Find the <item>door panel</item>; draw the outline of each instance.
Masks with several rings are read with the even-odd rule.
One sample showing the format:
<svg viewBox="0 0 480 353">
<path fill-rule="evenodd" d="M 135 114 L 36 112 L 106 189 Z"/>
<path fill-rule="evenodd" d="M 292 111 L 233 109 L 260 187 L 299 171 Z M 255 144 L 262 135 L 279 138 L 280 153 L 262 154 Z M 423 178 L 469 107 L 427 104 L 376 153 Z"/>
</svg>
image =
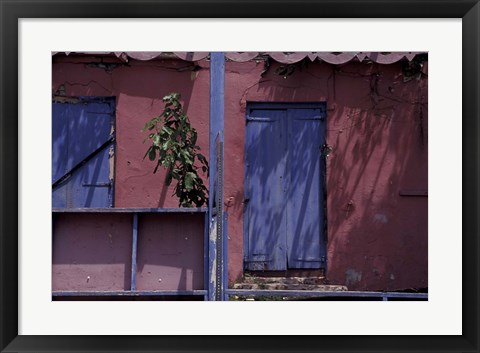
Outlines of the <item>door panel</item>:
<svg viewBox="0 0 480 353">
<path fill-rule="evenodd" d="M 58 185 L 53 191 L 52 202 L 54 208 L 76 208 L 95 207 L 99 208 L 106 207 L 112 207 L 112 197 L 110 180 L 109 155 L 109 148 L 104 148 L 88 161 L 79 169 L 73 173 L 67 181 Z"/>
<path fill-rule="evenodd" d="M 284 186 L 283 179 L 286 168 L 286 112 L 282 110 L 252 110 L 247 119 L 246 133 L 247 139 L 246 164 L 246 183 L 245 196 L 247 205 L 246 210 L 246 232 L 248 240 L 248 249 L 246 259 L 246 267 L 251 270 L 280 270 L 286 268 L 285 252 L 286 248 L 286 218 L 284 198 Z"/>
<path fill-rule="evenodd" d="M 72 113 L 69 118 L 69 125 L 68 148 L 69 153 L 67 167 L 69 170 L 83 160 L 93 152 L 102 146 L 110 138 L 112 131 L 112 119 L 110 104 L 93 102 L 86 104 L 76 104 L 72 106 Z"/>
<path fill-rule="evenodd" d="M 71 104 L 53 104 L 52 106 L 52 183 L 54 183 L 67 173 L 68 149 L 68 140 L 69 118 L 71 114 Z"/>
<path fill-rule="evenodd" d="M 321 268 L 324 245 L 323 236 L 323 221 L 324 217 L 321 166 L 321 149 L 324 142 L 323 120 L 319 109 L 289 109 L 287 118 L 289 125 L 289 191 L 287 199 L 287 258 L 288 268 Z"/>
</svg>

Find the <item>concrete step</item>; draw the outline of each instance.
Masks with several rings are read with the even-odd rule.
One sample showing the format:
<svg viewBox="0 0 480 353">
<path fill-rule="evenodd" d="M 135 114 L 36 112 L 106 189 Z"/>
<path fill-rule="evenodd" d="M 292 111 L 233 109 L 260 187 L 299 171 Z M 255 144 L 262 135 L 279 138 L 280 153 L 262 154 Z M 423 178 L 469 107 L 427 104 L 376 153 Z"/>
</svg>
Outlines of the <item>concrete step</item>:
<svg viewBox="0 0 480 353">
<path fill-rule="evenodd" d="M 338 285 L 307 284 L 303 284 L 281 283 L 237 283 L 233 285 L 233 289 L 238 289 L 261 290 L 304 290 L 327 291 L 347 291 L 348 289 L 346 286 Z"/>
<path fill-rule="evenodd" d="M 263 277 L 249 276 L 245 276 L 243 283 L 250 284 L 274 284 L 297 285 L 320 285 L 325 284 L 325 277 Z"/>
</svg>

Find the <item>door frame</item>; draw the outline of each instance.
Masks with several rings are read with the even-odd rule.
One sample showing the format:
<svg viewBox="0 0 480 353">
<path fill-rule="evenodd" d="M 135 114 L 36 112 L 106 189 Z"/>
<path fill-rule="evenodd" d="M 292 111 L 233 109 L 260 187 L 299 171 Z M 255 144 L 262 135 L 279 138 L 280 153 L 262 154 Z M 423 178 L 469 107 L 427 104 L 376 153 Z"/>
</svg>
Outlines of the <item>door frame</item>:
<svg viewBox="0 0 480 353">
<path fill-rule="evenodd" d="M 320 109 L 325 111 L 325 125 L 327 122 L 328 117 L 327 112 L 327 101 L 320 102 L 294 102 L 290 103 L 280 102 L 246 102 L 244 144 L 244 183 L 242 219 L 243 223 L 242 231 L 243 243 L 243 272 L 247 271 L 247 257 L 249 252 L 248 221 L 249 223 L 247 208 L 245 201 L 249 195 L 246 195 L 247 171 L 247 134 L 246 127 L 248 120 L 251 111 L 260 109 L 265 110 L 296 109 Z M 328 134 L 327 124 L 325 127 L 324 144 L 321 150 L 320 169 L 321 167 L 321 183 L 320 188 L 323 192 L 323 196 L 320 207 L 323 207 L 324 215 L 322 224 L 323 228 L 324 244 L 324 255 L 325 260 L 320 268 L 326 275 L 328 267 L 327 247 L 328 241 L 328 228 L 327 197 L 327 190 L 326 186 L 327 182 L 326 154 L 327 140 L 327 132 Z M 288 267 L 287 269 L 281 272 L 289 271 Z"/>
</svg>

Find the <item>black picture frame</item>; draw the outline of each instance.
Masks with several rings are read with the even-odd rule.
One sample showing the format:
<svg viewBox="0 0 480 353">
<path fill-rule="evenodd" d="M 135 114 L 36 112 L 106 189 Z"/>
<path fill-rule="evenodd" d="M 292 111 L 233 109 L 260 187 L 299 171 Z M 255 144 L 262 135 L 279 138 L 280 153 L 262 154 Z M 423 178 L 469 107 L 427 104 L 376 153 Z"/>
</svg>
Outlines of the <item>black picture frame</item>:
<svg viewBox="0 0 480 353">
<path fill-rule="evenodd" d="M 368 0 L 309 0 L 246 0 L 242 1 L 214 0 L 153 0 L 147 1 L 123 0 L 110 1 L 48 0 L 0 0 L 1 23 L 0 62 L 1 85 L 0 106 L 0 192 L 1 260 L 0 351 L 5 352 L 240 352 L 375 352 L 479 352 L 478 326 L 479 280 L 478 185 L 479 181 L 479 80 L 480 5 L 478 0 Z M 462 131 L 463 217 L 462 221 L 463 311 L 462 322 L 463 334 L 458 336 L 252 336 L 247 338 L 238 336 L 200 336 L 18 336 L 18 325 L 18 146 L 18 18 L 153 18 L 157 17 L 210 18 L 224 17 L 289 18 L 324 17 L 337 18 L 462 18 L 462 68 L 463 110 Z M 455 238 L 461 234 L 451 234 Z"/>
</svg>

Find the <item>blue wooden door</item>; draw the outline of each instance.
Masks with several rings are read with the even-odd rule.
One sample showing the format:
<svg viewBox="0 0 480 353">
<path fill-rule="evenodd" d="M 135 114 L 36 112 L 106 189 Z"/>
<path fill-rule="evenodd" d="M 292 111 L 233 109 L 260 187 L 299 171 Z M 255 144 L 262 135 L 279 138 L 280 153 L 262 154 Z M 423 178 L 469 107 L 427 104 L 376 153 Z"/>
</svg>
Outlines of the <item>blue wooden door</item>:
<svg viewBox="0 0 480 353">
<path fill-rule="evenodd" d="M 322 148 L 325 142 L 325 107 L 321 105 L 309 105 L 251 104 L 247 110 L 245 178 L 244 233 L 245 269 L 252 270 L 316 269 L 325 267 L 326 238 L 324 232 L 324 174 Z"/>
<path fill-rule="evenodd" d="M 286 196 L 287 210 L 287 258 L 288 268 L 321 268 L 325 260 L 324 212 L 324 197 L 323 178 L 324 174 L 322 150 L 325 142 L 325 109 L 288 109 L 287 117 L 289 134 L 288 165 L 287 177 L 288 185 Z"/>
<path fill-rule="evenodd" d="M 111 169 L 111 159 L 114 131 L 114 100 L 107 98 L 81 98 L 58 102 L 53 102 L 52 111 L 52 207 L 57 208 L 113 207 L 113 179 Z"/>
<path fill-rule="evenodd" d="M 245 211 L 246 217 L 245 221 L 248 255 L 246 260 L 247 268 L 253 270 L 267 269 L 272 270 L 280 270 L 286 268 L 286 207 L 284 191 L 284 179 L 286 172 L 287 152 L 286 110 L 276 110 L 252 109 L 247 117 L 246 136 L 246 158 Z"/>
</svg>

